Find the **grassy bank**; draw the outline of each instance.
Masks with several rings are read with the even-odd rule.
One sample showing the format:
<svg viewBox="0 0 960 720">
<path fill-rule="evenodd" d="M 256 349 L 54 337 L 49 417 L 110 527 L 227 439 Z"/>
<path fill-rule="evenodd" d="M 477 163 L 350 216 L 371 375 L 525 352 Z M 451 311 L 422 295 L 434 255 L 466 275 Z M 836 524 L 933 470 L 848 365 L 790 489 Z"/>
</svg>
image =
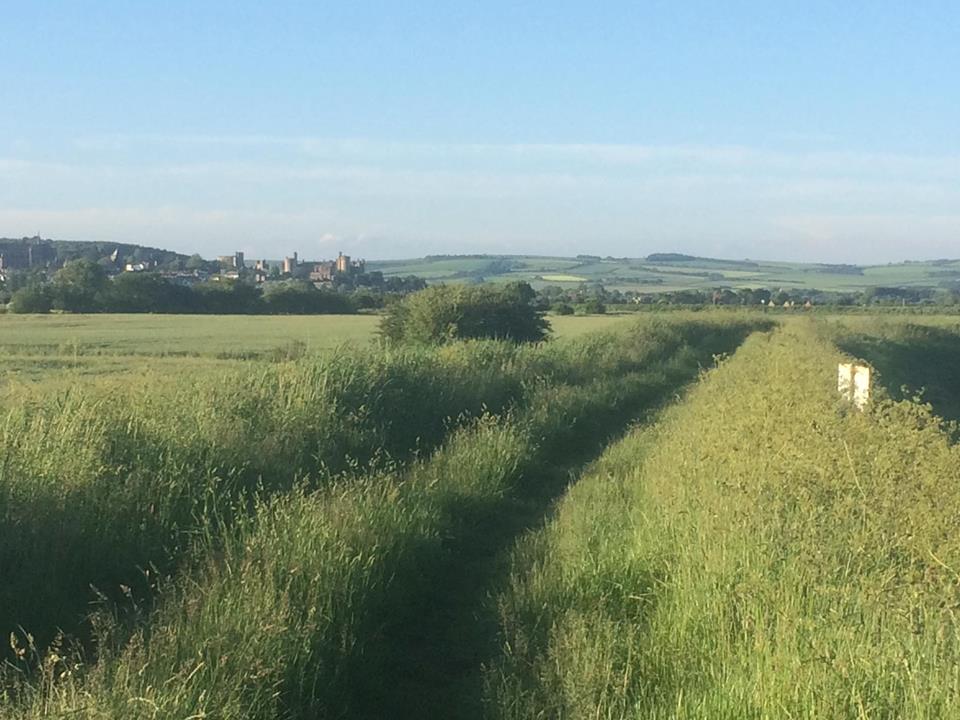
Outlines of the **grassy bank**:
<svg viewBox="0 0 960 720">
<path fill-rule="evenodd" d="M 960 502 L 956 479 L 959 455 L 928 408 L 911 402 L 878 401 L 863 415 L 839 404 L 835 394 L 836 363 L 842 354 L 809 327 L 797 326 L 753 338 L 650 429 L 640 430 L 613 446 L 564 499 L 554 520 L 522 542 L 514 553 L 512 579 L 500 597 L 502 651 L 486 675 L 491 716 L 508 718 L 944 718 L 960 713 L 960 642 L 956 614 L 959 591 L 960 546 L 954 530 Z"/>
</svg>

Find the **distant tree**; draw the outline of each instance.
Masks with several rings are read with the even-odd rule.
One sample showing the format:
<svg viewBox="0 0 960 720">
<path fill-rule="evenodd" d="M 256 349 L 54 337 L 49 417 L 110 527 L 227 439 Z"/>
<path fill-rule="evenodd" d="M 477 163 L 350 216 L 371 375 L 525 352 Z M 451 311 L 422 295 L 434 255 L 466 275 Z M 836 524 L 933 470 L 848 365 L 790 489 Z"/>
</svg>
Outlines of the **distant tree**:
<svg viewBox="0 0 960 720">
<path fill-rule="evenodd" d="M 489 338 L 510 340 L 518 342 L 536 342 L 546 339 L 550 325 L 533 305 L 535 293 L 527 283 L 512 283 L 507 285 L 437 286 L 409 295 L 401 301 L 389 306 L 381 324 L 381 334 L 391 342 L 440 343 L 463 339 Z"/>
<path fill-rule="evenodd" d="M 580 306 L 581 311 L 585 314 L 606 314 L 606 306 L 599 298 L 591 297 L 585 300 Z"/>
<path fill-rule="evenodd" d="M 562 302 L 554 305 L 552 309 L 555 313 L 562 316 L 566 316 L 573 315 L 575 311 L 574 307 L 568 303 Z"/>
<path fill-rule="evenodd" d="M 277 314 L 350 314 L 355 309 L 348 296 L 329 291 L 316 289 L 311 283 L 294 280 L 290 280 L 272 284 L 264 294 L 263 301 L 267 312 Z"/>
<path fill-rule="evenodd" d="M 782 306 L 786 302 L 788 302 L 792 299 L 790 294 L 784 290 L 780 290 L 775 293 L 770 298 L 775 306 Z"/>
<path fill-rule="evenodd" d="M 49 313 L 52 307 L 52 295 L 48 286 L 39 284 L 33 284 L 21 288 L 12 294 L 9 307 L 10 311 L 16 313 Z"/>
<path fill-rule="evenodd" d="M 169 272 L 174 272 L 186 270 L 186 264 L 189 260 L 182 257 L 174 256 L 162 262 L 159 269 Z"/>
<path fill-rule="evenodd" d="M 762 303 L 765 304 L 769 301 L 771 294 L 769 290 L 765 289 L 752 289 L 746 288 L 740 290 L 738 293 L 742 304 L 750 306 L 755 306 Z"/>
<path fill-rule="evenodd" d="M 425 289 L 427 286 L 425 280 L 415 275 L 408 275 L 403 277 L 390 277 L 384 279 L 383 290 L 387 292 L 406 294 L 416 292 Z"/>
<path fill-rule="evenodd" d="M 173 313 L 188 312 L 192 306 L 192 294 L 189 288 L 173 284 L 157 273 L 122 273 L 114 278 L 104 292 L 102 298 L 103 308 L 108 312 L 131 313 Z"/>
<path fill-rule="evenodd" d="M 69 262 L 53 276 L 51 287 L 54 308 L 71 312 L 93 312 L 98 311 L 102 293 L 106 286 L 108 278 L 105 269 L 95 261 L 87 258 L 82 258 Z"/>
<path fill-rule="evenodd" d="M 195 305 L 193 311 L 201 313 L 214 314 L 257 314 L 263 311 L 263 304 L 260 291 L 250 284 L 238 281 L 221 281 L 203 283 L 194 287 Z"/>
</svg>

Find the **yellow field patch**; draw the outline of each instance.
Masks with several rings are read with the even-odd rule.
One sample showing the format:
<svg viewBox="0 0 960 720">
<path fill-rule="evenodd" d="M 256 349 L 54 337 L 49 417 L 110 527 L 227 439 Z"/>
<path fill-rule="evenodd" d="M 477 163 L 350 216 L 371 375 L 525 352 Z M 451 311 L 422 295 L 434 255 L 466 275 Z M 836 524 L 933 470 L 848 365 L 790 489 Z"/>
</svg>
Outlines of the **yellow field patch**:
<svg viewBox="0 0 960 720">
<path fill-rule="evenodd" d="M 542 280 L 550 282 L 586 282 L 587 278 L 579 276 L 564 274 L 550 274 L 541 276 Z"/>
</svg>

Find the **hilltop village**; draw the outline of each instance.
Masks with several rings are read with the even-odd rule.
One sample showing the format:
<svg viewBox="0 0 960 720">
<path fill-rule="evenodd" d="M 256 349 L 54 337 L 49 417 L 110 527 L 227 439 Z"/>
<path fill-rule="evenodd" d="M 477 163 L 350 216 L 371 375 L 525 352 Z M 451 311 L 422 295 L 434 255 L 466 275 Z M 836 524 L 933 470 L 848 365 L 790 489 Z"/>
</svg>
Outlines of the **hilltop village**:
<svg viewBox="0 0 960 720">
<path fill-rule="evenodd" d="M 946 259 L 886 266 L 810 265 L 703 258 L 675 253 L 655 253 L 638 259 L 579 255 L 574 258 L 544 258 L 529 256 L 431 256 L 411 261 L 377 262 L 370 271 L 366 262 L 341 252 L 334 259 L 302 259 L 297 251 L 280 259 L 247 259 L 242 251 L 210 259 L 132 244 L 61 241 L 36 238 L 0 239 L 0 312 L 46 312 L 54 310 L 89 312 L 292 313 L 347 312 L 382 308 L 392 300 L 432 284 L 527 283 L 536 294 L 537 307 L 560 314 L 593 314 L 651 306 L 747 306 L 785 310 L 861 306 L 960 307 L 960 262 Z"/>
<path fill-rule="evenodd" d="M 0 241 L 0 305 L 13 312 L 144 312 L 254 314 L 259 313 L 346 313 L 382 307 L 391 298 L 421 289 L 427 284 L 420 278 L 393 276 L 386 278 L 381 271 L 367 272 L 366 261 L 354 259 L 340 251 L 334 260 L 302 260 L 297 252 L 280 260 L 247 260 L 241 251 L 212 260 L 136 245 L 61 242 L 36 238 Z"/>
<path fill-rule="evenodd" d="M 261 285 L 269 282 L 293 279 L 310 281 L 319 288 L 332 285 L 337 279 L 357 278 L 366 274 L 366 260 L 355 260 L 341 252 L 333 260 L 301 260 L 297 251 L 279 261 L 260 259 L 248 263 L 243 252 L 220 256 L 211 262 L 196 255 L 186 256 L 159 249 L 120 244 L 111 246 L 100 243 L 60 243 L 35 237 L 0 241 L 0 279 L 4 280 L 15 272 L 53 273 L 72 260 L 85 259 L 95 262 L 110 276 L 126 273 L 151 272 L 182 285 L 193 285 L 201 282 L 246 279 Z"/>
</svg>

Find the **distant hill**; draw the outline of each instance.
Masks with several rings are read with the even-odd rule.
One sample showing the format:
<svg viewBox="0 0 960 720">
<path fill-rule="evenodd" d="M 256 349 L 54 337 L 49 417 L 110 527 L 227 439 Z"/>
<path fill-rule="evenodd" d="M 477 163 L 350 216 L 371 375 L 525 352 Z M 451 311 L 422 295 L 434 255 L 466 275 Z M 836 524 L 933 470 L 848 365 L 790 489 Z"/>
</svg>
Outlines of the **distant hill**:
<svg viewBox="0 0 960 720">
<path fill-rule="evenodd" d="M 512 255 L 448 255 L 402 260 L 368 262 L 368 269 L 382 271 L 386 277 L 414 275 L 433 283 L 523 280 L 538 288 L 550 285 L 573 287 L 586 283 L 602 284 L 605 288 L 646 292 L 669 292 L 683 290 L 730 289 L 817 290 L 839 292 L 859 292 L 869 288 L 941 288 L 954 290 L 960 288 L 960 260 L 941 259 L 866 266 L 840 264 L 739 260 L 700 257 L 679 253 L 653 253 L 641 258 L 616 258 L 582 254 L 575 257 L 555 257 Z"/>
<path fill-rule="evenodd" d="M 654 254 L 647 255 L 645 259 L 649 262 L 686 262 L 695 261 L 702 258 L 694 256 L 678 253 L 652 253 Z"/>
<path fill-rule="evenodd" d="M 56 268 L 71 260 L 83 258 L 96 262 L 110 263 L 120 266 L 128 262 L 141 262 L 148 261 L 158 266 L 172 265 L 187 260 L 188 256 L 167 250 L 127 243 L 111 243 L 55 240 L 38 237 L 13 239 L 9 238 L 0 238 L 0 255 L 3 259 L 3 267 L 7 269 Z"/>
</svg>

